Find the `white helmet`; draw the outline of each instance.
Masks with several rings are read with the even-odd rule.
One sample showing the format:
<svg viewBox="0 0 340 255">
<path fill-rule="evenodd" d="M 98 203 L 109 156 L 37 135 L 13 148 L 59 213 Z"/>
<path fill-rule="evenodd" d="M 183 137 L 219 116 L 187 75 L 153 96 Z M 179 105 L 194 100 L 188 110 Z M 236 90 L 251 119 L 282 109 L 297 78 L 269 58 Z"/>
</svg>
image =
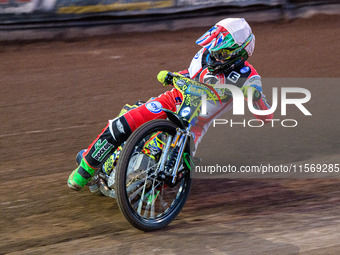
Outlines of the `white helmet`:
<svg viewBox="0 0 340 255">
<path fill-rule="evenodd" d="M 226 68 L 230 67 L 235 64 L 245 61 L 248 57 L 252 55 L 254 50 L 255 44 L 255 38 L 249 25 L 244 18 L 228 18 L 218 22 L 217 24 L 210 29 L 196 41 L 196 45 L 197 44 L 209 50 L 211 56 L 217 61 L 212 61 L 211 65 L 212 69 L 216 68 L 213 62 L 220 68 Z"/>
</svg>

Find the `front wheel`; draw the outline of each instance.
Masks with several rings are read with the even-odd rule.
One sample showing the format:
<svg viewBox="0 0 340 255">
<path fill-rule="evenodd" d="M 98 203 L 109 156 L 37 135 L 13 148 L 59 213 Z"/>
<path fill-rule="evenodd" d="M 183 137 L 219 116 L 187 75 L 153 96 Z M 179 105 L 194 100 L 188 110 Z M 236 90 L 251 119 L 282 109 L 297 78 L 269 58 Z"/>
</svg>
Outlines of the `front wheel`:
<svg viewBox="0 0 340 255">
<path fill-rule="evenodd" d="M 179 182 L 173 187 L 169 185 L 158 177 L 157 170 L 164 153 L 164 149 L 169 136 L 174 137 L 176 133 L 177 126 L 172 122 L 165 120 L 153 120 L 141 126 L 128 138 L 118 162 L 116 176 L 116 192 L 118 204 L 121 211 L 128 221 L 135 227 L 144 231 L 150 231 L 160 229 L 166 226 L 174 220 L 181 210 L 185 203 L 190 190 L 191 184 L 190 172 L 186 165 L 181 162 L 179 173 Z M 189 142 L 185 150 L 186 153 L 190 153 L 189 146 Z"/>
</svg>

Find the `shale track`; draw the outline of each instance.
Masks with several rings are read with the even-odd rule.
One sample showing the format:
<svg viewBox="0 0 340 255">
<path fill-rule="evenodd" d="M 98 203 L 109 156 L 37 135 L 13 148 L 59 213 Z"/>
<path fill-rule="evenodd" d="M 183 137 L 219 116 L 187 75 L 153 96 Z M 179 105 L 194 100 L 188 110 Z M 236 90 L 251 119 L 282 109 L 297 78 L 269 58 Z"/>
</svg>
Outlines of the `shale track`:
<svg viewBox="0 0 340 255">
<path fill-rule="evenodd" d="M 321 179 L 195 179 L 190 197 L 182 212 L 170 226 L 160 231 L 145 234 L 131 227 L 120 213 L 115 200 L 104 197 L 96 197 L 86 190 L 77 193 L 68 189 L 66 183 L 69 174 L 75 167 L 75 154 L 90 143 L 106 124 L 107 120 L 115 117 L 124 103 L 133 103 L 138 99 L 146 100 L 167 90 L 155 80 L 159 70 L 180 70 L 186 68 L 199 48 L 194 43 L 213 23 L 200 28 L 149 33 L 127 33 L 79 40 L 0 44 L 0 86 L 1 90 L 0 113 L 1 118 L 0 133 L 0 254 L 209 254 L 245 255 L 250 254 L 340 254 L 340 182 L 339 178 Z M 340 86 L 328 86 L 321 84 L 310 84 L 308 88 L 312 94 L 312 100 L 305 106 L 314 114 L 308 118 L 292 107 L 292 118 L 299 120 L 299 125 L 292 129 L 264 127 L 259 129 L 221 127 L 208 133 L 200 145 L 198 155 L 209 162 L 220 159 L 235 165 L 269 163 L 273 164 L 328 163 L 340 163 L 339 122 L 339 104 Z M 256 37 L 256 51 L 250 61 L 264 78 L 340 78 L 339 60 L 340 46 L 340 16 L 315 16 L 308 19 L 293 20 L 289 22 L 251 23 Z M 271 86 L 264 86 L 264 92 L 271 96 Z M 233 117 L 229 113 L 225 118 Z"/>
</svg>

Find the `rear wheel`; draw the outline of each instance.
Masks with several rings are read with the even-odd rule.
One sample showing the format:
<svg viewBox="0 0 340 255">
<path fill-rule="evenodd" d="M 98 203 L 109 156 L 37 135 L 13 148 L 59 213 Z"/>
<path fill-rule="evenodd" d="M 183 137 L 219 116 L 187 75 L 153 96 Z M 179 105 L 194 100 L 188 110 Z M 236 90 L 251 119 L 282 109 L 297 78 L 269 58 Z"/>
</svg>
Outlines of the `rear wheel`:
<svg viewBox="0 0 340 255">
<path fill-rule="evenodd" d="M 171 122 L 166 120 L 155 120 L 147 123 L 137 129 L 128 139 L 120 156 L 118 163 L 116 177 L 116 191 L 118 204 L 120 209 L 128 221 L 135 227 L 144 231 L 150 231 L 162 228 L 166 226 L 173 221 L 181 210 L 185 203 L 189 193 L 191 185 L 191 180 L 189 171 L 185 164 L 181 163 L 179 171 L 179 181 L 173 188 L 157 176 L 157 171 L 160 161 L 163 156 L 163 151 L 168 138 L 175 136 L 177 126 Z M 187 145 L 186 152 L 189 153 L 189 145 Z"/>
</svg>

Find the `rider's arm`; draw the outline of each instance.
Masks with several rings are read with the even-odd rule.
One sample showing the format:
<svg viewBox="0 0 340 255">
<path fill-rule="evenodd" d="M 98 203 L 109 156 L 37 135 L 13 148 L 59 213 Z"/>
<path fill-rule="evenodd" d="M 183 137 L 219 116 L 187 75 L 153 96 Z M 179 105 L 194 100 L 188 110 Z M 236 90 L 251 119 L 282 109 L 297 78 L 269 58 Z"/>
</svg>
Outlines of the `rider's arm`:
<svg viewBox="0 0 340 255">
<path fill-rule="evenodd" d="M 253 79 L 255 80 L 251 83 L 247 83 L 241 88 L 243 92 L 246 101 L 247 99 L 248 101 L 248 91 L 252 93 L 253 105 L 255 109 L 260 110 L 267 110 L 271 108 L 271 107 L 265 96 L 262 91 L 262 86 L 260 78 L 258 79 Z M 258 115 L 254 114 L 255 118 L 261 120 L 265 123 L 269 123 L 273 118 L 273 113 L 265 115 Z M 250 90 L 247 89 L 251 88 L 250 89 Z"/>
<path fill-rule="evenodd" d="M 267 110 L 271 108 L 271 107 L 267 100 L 266 99 L 264 94 L 260 92 L 260 96 L 261 96 L 259 99 L 254 101 L 253 104 L 255 109 L 263 110 Z M 273 113 L 266 115 L 258 115 L 254 114 L 255 118 L 259 119 L 263 121 L 265 122 L 263 123 L 269 123 L 273 118 Z"/>
</svg>

